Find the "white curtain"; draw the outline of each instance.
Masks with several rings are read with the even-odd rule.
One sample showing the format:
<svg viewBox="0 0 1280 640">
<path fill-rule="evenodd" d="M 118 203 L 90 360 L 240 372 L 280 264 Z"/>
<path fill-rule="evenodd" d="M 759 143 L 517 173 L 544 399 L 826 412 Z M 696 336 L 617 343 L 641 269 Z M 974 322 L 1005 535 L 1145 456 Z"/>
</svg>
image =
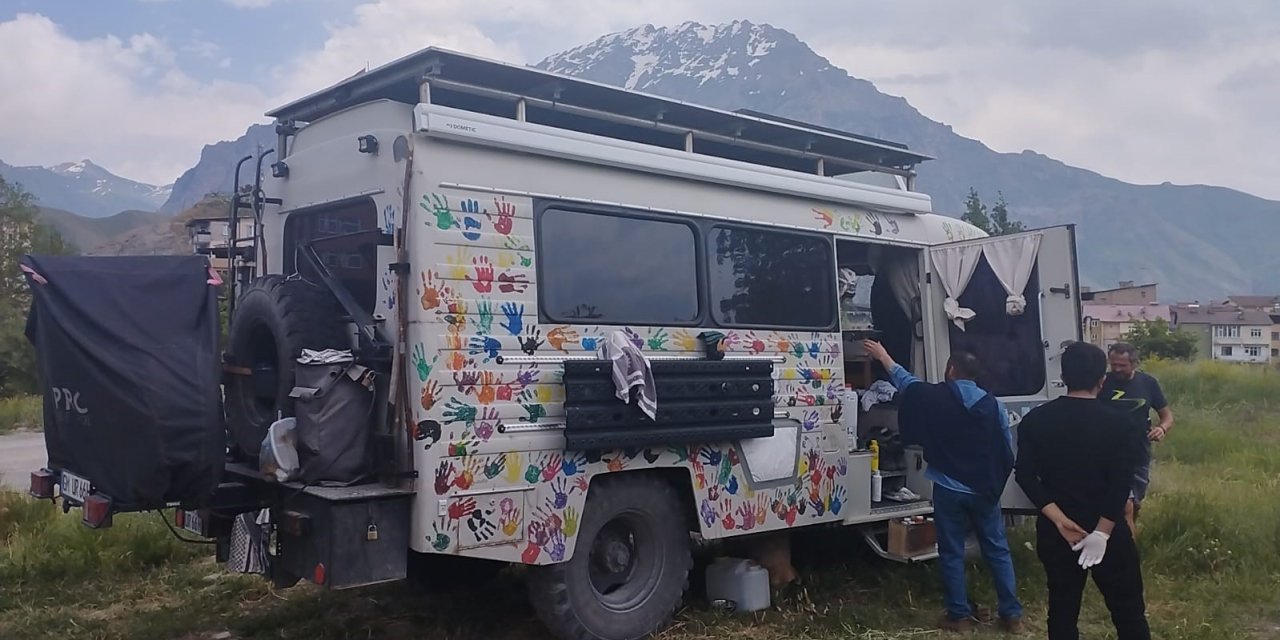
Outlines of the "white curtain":
<svg viewBox="0 0 1280 640">
<path fill-rule="evenodd" d="M 923 338 L 923 331 L 920 283 L 920 267 L 918 254 L 910 251 L 885 252 L 881 265 L 877 270 L 880 276 L 887 278 L 894 297 L 899 306 L 912 323 L 911 362 L 911 371 L 919 374 L 923 372 L 925 353 Z"/>
<path fill-rule="evenodd" d="M 1042 237 L 1039 233 L 997 240 L 986 245 L 983 250 L 992 269 L 1008 295 L 1006 302 L 1007 314 L 1013 316 L 1021 315 L 1026 309 L 1026 299 L 1023 295 L 1036 260 Z"/>
<path fill-rule="evenodd" d="M 969 246 L 936 248 L 930 251 L 933 264 L 941 279 L 947 296 L 944 302 L 944 310 L 947 316 L 961 330 L 965 330 L 965 322 L 975 316 L 975 311 L 960 306 L 958 299 L 963 293 L 971 278 L 982 254 L 982 247 L 978 245 Z"/>
</svg>

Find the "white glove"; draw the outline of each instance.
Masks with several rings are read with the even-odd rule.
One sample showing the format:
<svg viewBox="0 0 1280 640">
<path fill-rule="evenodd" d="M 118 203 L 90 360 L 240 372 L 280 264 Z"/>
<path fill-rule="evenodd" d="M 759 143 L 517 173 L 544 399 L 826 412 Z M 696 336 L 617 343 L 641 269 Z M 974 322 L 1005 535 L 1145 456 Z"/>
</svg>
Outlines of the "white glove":
<svg viewBox="0 0 1280 640">
<path fill-rule="evenodd" d="M 1081 551 L 1078 561 L 1079 566 L 1084 569 L 1088 569 L 1102 562 L 1110 535 L 1097 530 L 1095 530 L 1071 547 L 1072 551 Z"/>
</svg>

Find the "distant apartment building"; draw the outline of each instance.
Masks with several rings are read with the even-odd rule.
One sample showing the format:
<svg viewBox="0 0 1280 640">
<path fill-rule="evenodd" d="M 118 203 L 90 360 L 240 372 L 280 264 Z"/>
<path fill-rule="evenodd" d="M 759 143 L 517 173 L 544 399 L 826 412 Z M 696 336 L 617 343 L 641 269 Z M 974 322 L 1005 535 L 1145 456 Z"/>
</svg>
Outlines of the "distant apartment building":
<svg viewBox="0 0 1280 640">
<path fill-rule="evenodd" d="M 1097 290 L 1082 286 L 1081 293 L 1081 298 L 1084 303 L 1111 305 L 1145 305 L 1157 302 L 1157 284 L 1153 283 L 1137 285 L 1134 281 L 1120 281 L 1118 287 L 1109 289 Z"/>
<path fill-rule="evenodd" d="M 1169 306 L 1156 304 L 1100 304 L 1086 301 L 1083 308 L 1083 334 L 1085 341 L 1105 349 L 1118 342 L 1123 341 L 1124 337 L 1137 323 L 1161 320 L 1171 323 L 1171 315 Z"/>
<path fill-rule="evenodd" d="M 230 239 L 230 225 L 226 215 L 201 215 L 188 220 L 185 224 L 193 252 L 209 256 L 211 265 L 226 278 L 230 268 L 228 246 Z M 247 260 L 252 261 L 251 251 L 253 231 L 253 217 L 243 214 L 238 220 L 237 243 L 241 254 L 245 256 Z"/>
<path fill-rule="evenodd" d="M 1171 306 L 1171 320 L 1174 327 L 1197 336 L 1197 357 L 1229 362 L 1252 363 L 1270 363 L 1277 346 L 1273 346 L 1277 331 L 1271 313 L 1258 309 L 1244 309 L 1228 300 L 1223 302 L 1204 305 L 1197 303 L 1184 303 Z"/>
</svg>

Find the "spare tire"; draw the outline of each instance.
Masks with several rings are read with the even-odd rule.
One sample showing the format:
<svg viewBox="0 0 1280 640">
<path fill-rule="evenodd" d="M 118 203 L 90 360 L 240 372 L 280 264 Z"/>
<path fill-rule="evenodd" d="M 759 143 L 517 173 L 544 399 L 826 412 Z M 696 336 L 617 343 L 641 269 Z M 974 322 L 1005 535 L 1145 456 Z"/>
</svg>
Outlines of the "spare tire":
<svg viewBox="0 0 1280 640">
<path fill-rule="evenodd" d="M 262 442 L 271 423 L 281 414 L 286 417 L 293 416 L 293 403 L 289 395 L 294 385 L 296 361 L 303 349 L 350 349 L 352 340 L 347 333 L 344 315 L 334 296 L 326 289 L 301 279 L 287 279 L 279 275 L 270 275 L 257 279 L 246 288 L 237 300 L 229 331 L 227 354 L 231 365 L 241 370 L 228 377 L 225 387 L 226 419 L 230 443 L 237 458 L 255 460 Z"/>
</svg>

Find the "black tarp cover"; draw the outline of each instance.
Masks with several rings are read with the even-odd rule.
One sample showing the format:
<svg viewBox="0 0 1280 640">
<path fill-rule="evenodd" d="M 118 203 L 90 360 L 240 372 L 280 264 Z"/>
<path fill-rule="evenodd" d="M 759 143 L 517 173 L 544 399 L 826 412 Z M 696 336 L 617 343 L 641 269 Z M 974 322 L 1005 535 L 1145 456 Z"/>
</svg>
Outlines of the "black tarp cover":
<svg viewBox="0 0 1280 640">
<path fill-rule="evenodd" d="M 193 256 L 97 257 L 24 256 L 22 266 L 33 295 L 26 336 L 35 345 L 44 401 L 45 438 L 50 468 L 70 471 L 92 480 L 95 490 L 111 497 L 119 510 L 156 508 L 173 501 L 196 507 L 212 493 L 221 476 L 226 445 L 220 403 L 216 282 L 205 257 Z"/>
</svg>

